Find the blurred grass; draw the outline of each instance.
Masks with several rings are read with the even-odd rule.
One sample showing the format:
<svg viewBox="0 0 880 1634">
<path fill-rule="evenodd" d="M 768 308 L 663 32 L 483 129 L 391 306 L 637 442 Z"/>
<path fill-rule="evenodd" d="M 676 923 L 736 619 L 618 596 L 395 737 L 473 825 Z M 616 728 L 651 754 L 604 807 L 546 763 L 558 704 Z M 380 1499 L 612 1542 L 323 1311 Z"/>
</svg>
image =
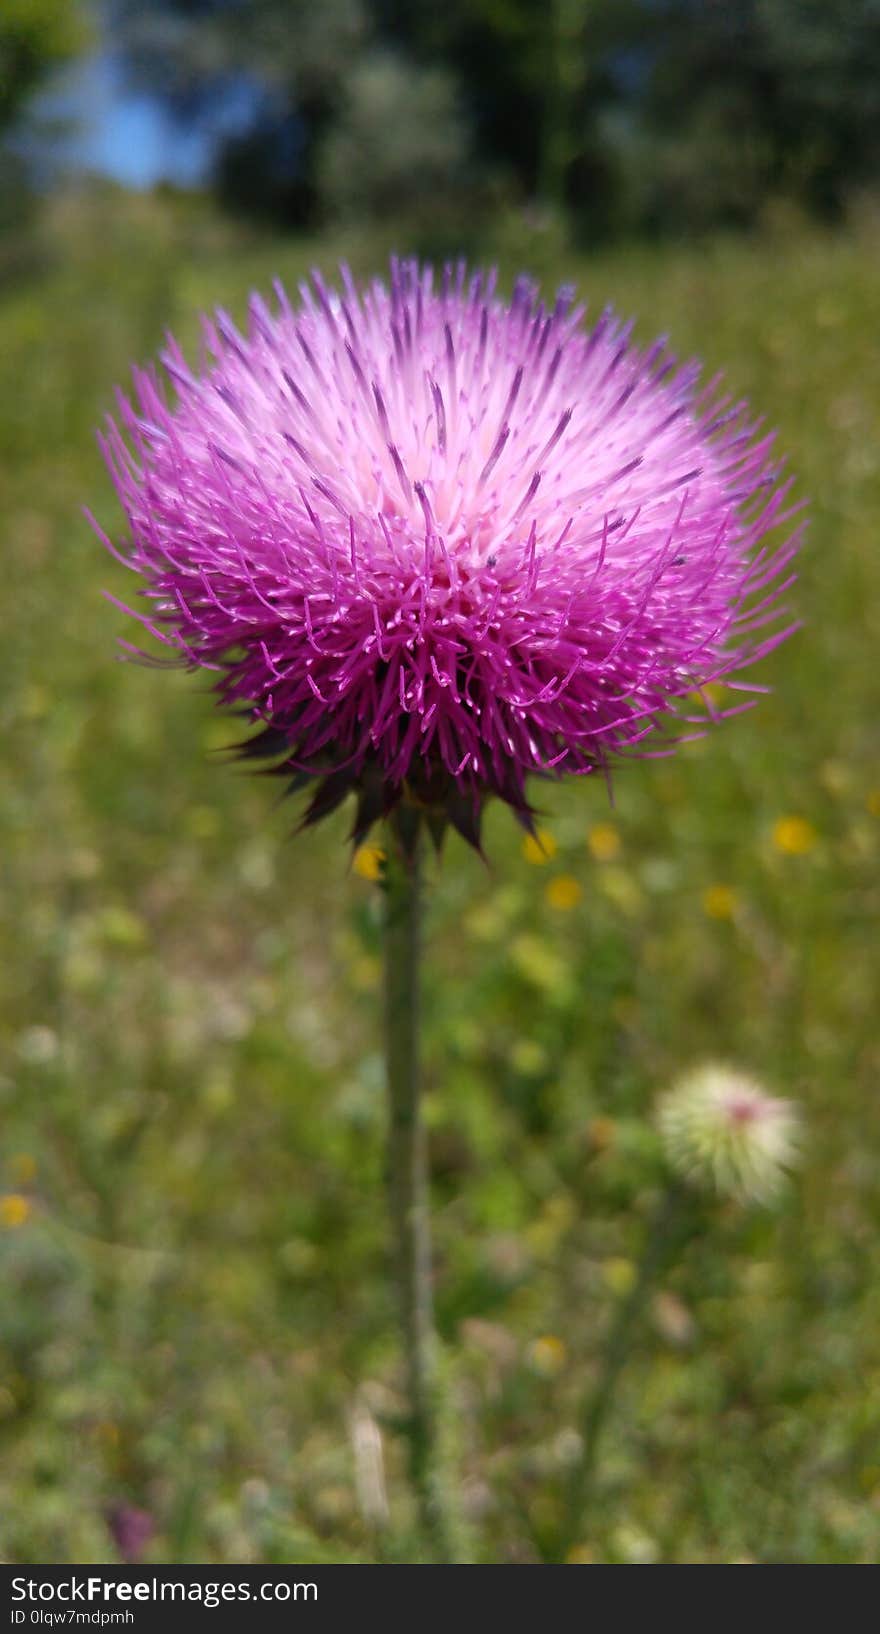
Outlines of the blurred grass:
<svg viewBox="0 0 880 1634">
<path fill-rule="evenodd" d="M 0 1555 L 23 1563 L 116 1559 L 105 1515 L 125 1502 L 151 1512 L 156 1561 L 365 1561 L 414 1555 L 393 1418 L 400 1405 L 391 1302 L 385 1274 L 376 889 L 348 868 L 344 817 L 293 843 L 273 786 L 237 774 L 210 754 L 233 735 L 197 681 L 115 663 L 113 642 L 126 623 L 99 595 L 125 580 L 80 519 L 83 502 L 117 523 L 91 434 L 130 362 L 154 353 L 166 324 L 192 344 L 200 308 L 220 302 L 240 314 L 247 291 L 348 252 L 358 273 L 374 270 L 386 246 L 268 242 L 155 200 L 76 201 L 59 206 L 28 276 L 0 296 L 0 419 L 4 572 L 2 1023 L 0 1094 Z M 524 261 L 638 317 L 643 341 L 666 329 L 778 423 L 813 516 L 797 600 L 807 628 L 764 667 L 776 694 L 674 759 L 631 767 L 619 776 L 613 812 L 600 783 L 540 792 L 556 854 L 530 863 L 511 821 L 492 814 L 489 871 L 453 842 L 432 898 L 427 1041 L 441 1328 L 450 1350 L 461 1487 L 483 1561 L 540 1560 L 555 1529 L 577 1405 L 615 1305 L 628 1288 L 658 1179 L 646 1121 L 655 1094 L 682 1068 L 709 1055 L 730 1058 L 804 1103 L 810 1124 L 805 1166 L 783 1209 L 766 1218 L 721 1208 L 653 1305 L 602 1446 L 598 1485 L 575 1560 L 864 1562 L 876 1558 L 880 1523 L 880 1293 L 875 1272 L 880 1205 L 876 935 L 880 846 L 880 616 L 877 225 L 866 219 L 838 237 L 781 225 L 767 238 L 572 258 L 539 240 L 500 246 L 505 277 Z M 357 1501 L 351 1428 L 355 1408 L 382 1424 L 392 1522 L 384 1542 Z"/>
</svg>

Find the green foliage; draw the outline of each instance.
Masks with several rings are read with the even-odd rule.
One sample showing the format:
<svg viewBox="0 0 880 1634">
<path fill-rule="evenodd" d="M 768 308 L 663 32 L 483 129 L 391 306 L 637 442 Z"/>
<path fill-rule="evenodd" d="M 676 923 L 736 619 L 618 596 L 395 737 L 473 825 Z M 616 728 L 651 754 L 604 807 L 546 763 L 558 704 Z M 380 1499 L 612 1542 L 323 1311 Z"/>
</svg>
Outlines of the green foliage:
<svg viewBox="0 0 880 1634">
<path fill-rule="evenodd" d="M 347 866 L 344 817 L 292 842 L 293 810 L 213 753 L 237 735 L 193 678 L 114 663 L 112 638 L 131 629 L 99 591 L 131 597 L 132 580 L 101 552 L 78 510 L 85 501 L 111 529 L 118 522 L 91 436 L 130 360 L 152 355 L 167 324 L 193 349 L 199 309 L 219 301 L 241 315 L 247 291 L 347 253 L 358 273 L 374 272 L 387 244 L 243 238 L 207 214 L 114 197 L 60 204 L 47 232 L 55 263 L 3 295 L 0 316 L 4 642 L 0 1010 L 0 1554 L 17 1562 L 113 1560 L 106 1509 L 123 1501 L 151 1511 L 156 1561 L 341 1561 L 414 1558 L 399 1433 L 400 1375 L 385 1245 L 377 887 Z M 608 298 L 638 317 L 643 340 L 667 329 L 775 421 L 813 509 L 797 604 L 807 628 L 765 667 L 775 695 L 671 760 L 634 764 L 618 777 L 613 811 L 599 782 L 537 790 L 554 855 L 531 862 L 509 817 L 490 813 L 487 870 L 454 839 L 430 891 L 426 1061 L 437 1247 L 436 1292 L 463 1498 L 477 1559 L 528 1563 L 554 1553 L 584 1394 L 632 1281 L 663 1182 L 650 1116 L 656 1095 L 688 1064 L 721 1056 L 803 1103 L 809 1128 L 804 1168 L 776 1213 L 718 1205 L 651 1300 L 606 1423 L 573 1560 L 869 1562 L 877 1557 L 880 1451 L 873 1400 L 880 1380 L 880 1300 L 875 1263 L 880 1211 L 875 962 L 880 801 L 876 748 L 880 372 L 864 341 L 879 327 L 876 221 L 842 236 L 797 232 L 756 243 L 720 237 L 697 248 L 564 257 L 538 236 L 519 250 L 551 282 L 576 277 L 598 309 Z M 364 1476 L 376 1435 L 381 1434 L 391 1520 Z"/>
<path fill-rule="evenodd" d="M 641 64 L 640 88 L 634 98 L 629 78 L 619 79 L 606 109 L 604 133 L 624 197 L 622 212 L 634 226 L 664 229 L 723 221 L 743 223 L 758 219 L 765 201 L 784 196 L 822 214 L 839 212 L 850 190 L 876 179 L 880 162 L 880 12 L 872 0 L 740 0 L 732 4 L 706 6 L 699 0 L 672 0 L 664 6 L 597 7 L 592 24 L 601 44 Z"/>
<path fill-rule="evenodd" d="M 26 155 L 8 139 L 19 135 L 22 119 L 26 116 L 28 100 L 50 73 L 84 49 L 90 32 L 80 0 L 5 0 L 0 11 L 0 280 L 12 270 L 22 273 L 34 251 L 20 244 L 26 227 L 34 219 L 36 204 L 34 197 L 32 167 Z"/>
<path fill-rule="evenodd" d="M 0 18 L 0 131 L 5 130 L 19 114 L 29 96 L 48 72 L 76 54 L 83 47 L 85 32 L 82 8 L 78 0 L 4 0 Z"/>
</svg>

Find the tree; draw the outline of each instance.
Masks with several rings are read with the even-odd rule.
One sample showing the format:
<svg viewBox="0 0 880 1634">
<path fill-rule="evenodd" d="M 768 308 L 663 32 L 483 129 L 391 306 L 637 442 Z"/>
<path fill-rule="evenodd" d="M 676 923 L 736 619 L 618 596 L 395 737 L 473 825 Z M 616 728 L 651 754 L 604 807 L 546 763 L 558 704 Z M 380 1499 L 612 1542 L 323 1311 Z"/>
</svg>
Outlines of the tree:
<svg viewBox="0 0 880 1634">
<path fill-rule="evenodd" d="M 86 33 L 84 16 L 76 0 L 4 0 L 0 12 L 0 133 L 7 131 L 22 113 L 28 99 L 48 73 L 75 55 L 82 47 Z"/>
<path fill-rule="evenodd" d="M 341 221 L 396 218 L 407 223 L 410 243 L 415 233 L 425 250 L 454 252 L 465 202 L 475 188 L 468 159 L 471 143 L 453 79 L 441 66 L 418 67 L 386 51 L 376 50 L 364 56 L 351 72 L 337 120 L 322 139 L 317 158 L 316 182 L 327 214 Z"/>
<path fill-rule="evenodd" d="M 241 208 L 310 225 L 319 211 L 315 173 L 320 142 L 343 106 L 347 81 L 368 48 L 371 25 L 361 0 L 204 0 L 113 0 L 113 37 L 124 54 L 131 78 L 140 88 L 160 97 L 183 122 L 203 117 L 235 96 L 246 114 L 218 144 L 214 180 L 222 197 Z"/>
<path fill-rule="evenodd" d="M 599 25 L 617 70 L 616 91 L 606 111 L 605 141 L 631 221 L 649 227 L 706 225 L 719 219 L 741 224 L 754 220 L 767 196 L 787 196 L 825 215 L 838 212 L 850 188 L 876 177 L 880 166 L 880 5 L 877 0 L 646 0 L 618 8 L 606 0 Z"/>
<path fill-rule="evenodd" d="M 133 71 L 187 118 L 236 88 L 247 88 L 249 115 L 218 156 L 217 179 L 226 196 L 304 223 L 330 213 L 385 211 L 417 192 L 420 169 L 457 187 L 462 161 L 470 174 L 499 176 L 513 198 L 546 204 L 587 231 L 651 230 L 754 221 L 768 196 L 785 195 L 828 215 L 840 210 L 850 189 L 876 178 L 880 164 L 880 0 L 442 0 L 188 0 L 115 0 L 118 33 Z"/>
</svg>

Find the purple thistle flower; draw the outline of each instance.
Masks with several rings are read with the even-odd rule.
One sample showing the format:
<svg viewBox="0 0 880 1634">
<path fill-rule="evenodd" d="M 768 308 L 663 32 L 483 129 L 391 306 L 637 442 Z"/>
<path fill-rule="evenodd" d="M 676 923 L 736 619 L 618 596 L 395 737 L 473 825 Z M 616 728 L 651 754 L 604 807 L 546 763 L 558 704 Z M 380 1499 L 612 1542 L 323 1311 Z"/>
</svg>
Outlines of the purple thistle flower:
<svg viewBox="0 0 880 1634">
<path fill-rule="evenodd" d="M 119 395 L 119 426 L 111 420 L 101 444 L 129 522 L 127 564 L 143 576 L 150 613 L 134 615 L 186 665 L 216 671 L 216 693 L 264 728 L 241 752 L 276 757 L 297 788 L 319 778 L 305 821 L 315 821 L 357 790 L 356 838 L 397 806 L 423 812 L 438 840 L 447 819 L 476 844 L 483 799 L 494 792 L 528 824 L 527 776 L 591 773 L 633 753 L 667 752 L 685 722 L 735 713 L 754 699 L 718 712 L 704 689 L 761 659 L 789 634 L 781 605 L 800 534 L 766 537 L 795 513 L 768 435 L 712 383 L 701 388 L 697 363 L 678 364 L 663 340 L 640 352 L 610 310 L 588 331 L 567 288 L 548 311 L 530 281 L 519 278 L 509 305 L 494 294 L 494 276 L 446 267 L 437 287 L 431 267 L 393 260 L 390 281 L 359 292 L 345 267 L 339 295 L 314 272 L 295 309 L 279 284 L 276 312 L 252 296 L 246 336 L 222 312 L 203 324 L 207 359 L 195 374 L 172 339 L 161 358 L 177 398 L 172 407 L 157 373 L 134 371 L 134 403 Z M 767 689 L 729 681 L 747 694 Z"/>
</svg>

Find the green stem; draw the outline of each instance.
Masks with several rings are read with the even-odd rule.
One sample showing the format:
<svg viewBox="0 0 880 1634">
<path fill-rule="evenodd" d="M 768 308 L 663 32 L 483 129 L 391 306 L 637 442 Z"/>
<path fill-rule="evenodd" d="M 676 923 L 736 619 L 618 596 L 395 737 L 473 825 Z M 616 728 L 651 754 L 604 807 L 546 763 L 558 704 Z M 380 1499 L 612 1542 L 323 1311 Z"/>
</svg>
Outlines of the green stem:
<svg viewBox="0 0 880 1634">
<path fill-rule="evenodd" d="M 433 1319 L 429 1202 L 425 1127 L 421 1115 L 418 1048 L 421 895 L 419 845 L 404 847 L 392 829 L 385 868 L 385 1041 L 389 1098 L 389 1189 L 399 1307 L 407 1377 L 409 1468 L 421 1525 L 436 1558 L 448 1562 L 452 1557 L 451 1532 L 445 1509 L 439 1464 L 436 1353 Z"/>
<path fill-rule="evenodd" d="M 561 1552 L 564 1556 L 577 1541 L 581 1532 L 583 1514 L 590 1497 L 601 1433 L 613 1401 L 620 1375 L 630 1353 L 633 1336 L 648 1297 L 659 1276 L 671 1261 L 687 1229 L 685 1198 L 680 1188 L 674 1182 L 667 1187 L 647 1228 L 646 1241 L 634 1283 L 628 1295 L 619 1304 L 606 1339 L 597 1383 L 585 1400 L 580 1424 L 581 1444 L 578 1460 L 572 1473 L 568 1493 L 567 1513 Z"/>
</svg>

